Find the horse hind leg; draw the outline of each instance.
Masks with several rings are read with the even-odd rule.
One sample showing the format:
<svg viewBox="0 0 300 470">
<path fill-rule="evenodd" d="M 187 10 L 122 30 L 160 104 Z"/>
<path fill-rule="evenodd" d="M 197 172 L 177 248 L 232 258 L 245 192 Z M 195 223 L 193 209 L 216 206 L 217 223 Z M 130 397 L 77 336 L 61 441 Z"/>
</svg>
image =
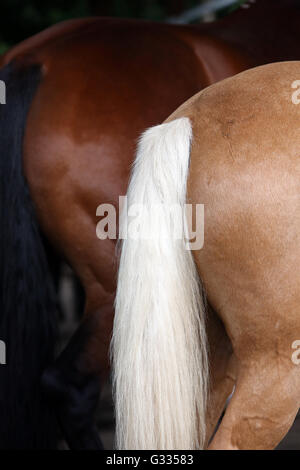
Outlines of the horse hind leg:
<svg viewBox="0 0 300 470">
<path fill-rule="evenodd" d="M 195 261 L 207 294 L 208 301 L 215 309 L 224 324 L 231 341 L 237 362 L 237 382 L 235 391 L 221 424 L 210 445 L 210 449 L 273 449 L 280 442 L 291 426 L 299 408 L 300 368 L 292 359 L 294 341 L 300 339 L 299 242 L 299 218 L 295 208 L 295 188 L 292 177 L 283 179 L 279 178 L 281 166 L 275 176 L 270 173 L 271 164 L 267 162 L 262 175 L 251 175 L 251 165 L 240 170 L 239 177 L 231 178 L 232 166 L 228 168 L 225 191 L 227 199 L 220 198 L 220 183 L 208 186 L 201 178 L 201 171 L 192 171 L 196 176 L 190 188 L 192 202 L 204 201 L 207 208 L 205 223 L 205 242 L 202 250 L 194 252 Z M 294 165 L 289 170 L 293 174 Z M 265 185 L 260 181 L 263 176 Z M 200 160 L 194 159 L 196 165 Z M 250 185 L 255 181 L 255 187 Z"/>
<path fill-rule="evenodd" d="M 232 346 L 224 327 L 224 326 L 213 310 L 208 305 L 207 324 L 207 335 L 209 347 L 209 359 L 210 381 L 207 410 L 206 415 L 206 448 L 214 433 L 219 420 L 224 410 L 228 398 L 233 390 L 236 378 L 236 359 L 233 353 Z"/>
<path fill-rule="evenodd" d="M 219 428 L 209 447 L 210 450 L 243 450 L 247 449 L 256 450 L 267 450 L 274 449 L 287 433 L 292 425 L 297 413 L 299 405 L 298 394 L 298 388 L 295 388 L 295 375 L 291 367 L 287 368 L 278 366 L 266 354 L 246 362 L 239 364 L 240 370 L 234 394 Z"/>
<path fill-rule="evenodd" d="M 290 429 L 299 407 L 300 369 L 293 359 L 293 342 L 299 339 L 299 295 L 294 266 L 285 269 L 285 283 L 281 277 L 280 270 L 268 270 L 266 265 L 263 265 L 264 277 L 259 269 L 254 270 L 251 277 L 245 270 L 244 279 L 239 272 L 239 289 L 234 289 L 221 279 L 228 279 L 221 269 L 212 272 L 219 289 L 212 288 L 213 281 L 210 277 L 208 297 L 213 297 L 218 304 L 223 306 L 219 312 L 231 341 L 236 361 L 237 378 L 235 391 L 220 426 L 209 447 L 211 449 L 274 449 Z M 232 272 L 229 278 L 230 284 L 236 281 Z M 203 269 L 204 275 L 208 272 Z"/>
<path fill-rule="evenodd" d="M 96 412 L 102 387 L 108 375 L 109 367 L 108 361 L 109 339 L 112 326 L 113 312 L 112 304 L 108 304 L 99 307 L 96 311 L 88 313 L 64 350 L 52 366 L 45 371 L 42 379 L 45 392 L 55 409 L 64 436 L 70 448 L 78 450 L 95 450 L 103 448 L 95 422 Z"/>
</svg>

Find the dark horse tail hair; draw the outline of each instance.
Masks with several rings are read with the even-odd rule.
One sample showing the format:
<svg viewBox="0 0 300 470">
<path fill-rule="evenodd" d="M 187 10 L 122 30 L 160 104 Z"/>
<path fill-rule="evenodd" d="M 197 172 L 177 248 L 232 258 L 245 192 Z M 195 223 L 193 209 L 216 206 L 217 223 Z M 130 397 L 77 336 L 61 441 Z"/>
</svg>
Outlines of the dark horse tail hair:
<svg viewBox="0 0 300 470">
<path fill-rule="evenodd" d="M 56 423 L 54 414 L 43 396 L 40 383 L 42 372 L 52 360 L 55 334 L 56 299 L 44 245 L 23 171 L 22 159 L 24 130 L 30 105 L 41 78 L 41 67 L 37 65 L 18 66 L 13 62 L 0 70 L 0 80 L 6 84 L 6 104 L 0 104 L 0 267 L 0 338 L 2 347 L 0 361 L 0 449 L 42 449 L 55 448 L 56 438 Z"/>
</svg>

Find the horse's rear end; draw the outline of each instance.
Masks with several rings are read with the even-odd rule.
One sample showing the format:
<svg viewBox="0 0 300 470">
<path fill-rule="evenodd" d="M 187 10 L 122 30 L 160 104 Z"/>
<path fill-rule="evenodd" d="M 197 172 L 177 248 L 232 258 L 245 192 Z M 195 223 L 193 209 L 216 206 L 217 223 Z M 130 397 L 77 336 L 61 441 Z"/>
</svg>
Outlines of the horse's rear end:
<svg viewBox="0 0 300 470">
<path fill-rule="evenodd" d="M 149 218 L 140 220 L 142 230 L 137 237 L 124 241 L 120 264 L 113 348 L 115 360 L 115 378 L 118 434 L 120 446 L 151 448 L 178 448 L 181 441 L 186 448 L 197 448 L 205 436 L 196 437 L 197 428 L 203 431 L 207 373 L 205 358 L 207 350 L 204 333 L 203 296 L 195 284 L 195 272 L 191 260 L 191 253 L 204 286 L 208 303 L 213 307 L 223 321 L 232 343 L 237 360 L 237 380 L 235 392 L 215 437 L 210 445 L 210 449 L 273 449 L 291 427 L 299 407 L 300 371 L 292 356 L 295 341 L 299 340 L 300 326 L 299 264 L 300 260 L 299 171 L 299 109 L 295 81 L 300 77 L 300 62 L 286 62 L 252 69 L 204 90 L 179 108 L 165 123 L 146 132 L 142 138 L 128 193 L 129 203 L 143 203 Z M 179 204 L 183 211 L 185 202 L 205 205 L 205 238 L 203 249 L 187 251 L 183 238 L 174 242 L 172 228 L 179 222 L 176 215 L 167 216 L 167 206 Z M 140 392 L 147 390 L 143 404 L 135 402 Z M 165 237 L 154 237 L 155 226 Z M 163 212 L 157 211 L 157 201 L 164 206 Z M 140 375 L 135 379 L 131 376 L 130 369 Z M 148 238 L 142 238 L 146 226 Z M 133 383 L 137 389 L 128 393 Z M 161 329 L 166 321 L 164 338 Z M 193 303 L 197 294 L 200 304 Z M 199 323 L 194 322 L 196 311 Z"/>
<path fill-rule="evenodd" d="M 194 253 L 200 276 L 205 286 L 208 299 L 222 319 L 230 337 L 237 360 L 238 375 L 235 392 L 221 425 L 211 445 L 212 449 L 232 448 L 243 449 L 272 449 L 279 443 L 291 426 L 299 407 L 300 369 L 292 360 L 293 342 L 300 339 L 300 292 L 299 288 L 300 236 L 300 201 L 299 197 L 300 181 L 299 155 L 300 149 L 300 108 L 295 100 L 296 92 L 292 85 L 300 76 L 300 62 L 294 62 L 268 66 L 252 70 L 218 85 L 204 92 L 190 109 L 194 135 L 198 143 L 192 147 L 188 192 L 192 202 L 205 204 L 205 241 L 203 250 Z"/>
</svg>

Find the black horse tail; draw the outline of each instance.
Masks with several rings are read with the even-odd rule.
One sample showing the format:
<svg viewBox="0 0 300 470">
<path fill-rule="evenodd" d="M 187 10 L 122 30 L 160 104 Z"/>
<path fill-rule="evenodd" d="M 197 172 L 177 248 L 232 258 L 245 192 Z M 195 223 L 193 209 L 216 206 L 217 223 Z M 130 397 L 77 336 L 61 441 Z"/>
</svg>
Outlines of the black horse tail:
<svg viewBox="0 0 300 470">
<path fill-rule="evenodd" d="M 43 371 L 52 360 L 55 334 L 56 300 L 45 249 L 36 218 L 27 183 L 24 177 L 22 161 L 22 152 L 25 124 L 30 105 L 41 78 L 41 67 L 37 65 L 17 66 L 12 62 L 0 70 L 0 80 L 6 85 L 6 104 L 0 104 L 0 338 L 1 342 L 0 371 L 0 448 L 27 449 L 38 449 L 55 448 L 56 438 L 56 423 L 53 411 L 49 407 L 43 396 L 40 384 L 40 379 Z"/>
</svg>

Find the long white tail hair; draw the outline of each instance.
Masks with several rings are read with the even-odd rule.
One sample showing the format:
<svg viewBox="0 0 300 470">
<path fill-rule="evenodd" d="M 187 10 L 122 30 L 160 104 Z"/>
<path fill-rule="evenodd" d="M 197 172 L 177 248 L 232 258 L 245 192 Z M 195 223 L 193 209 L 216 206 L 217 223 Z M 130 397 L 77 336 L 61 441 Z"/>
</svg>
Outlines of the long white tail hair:
<svg viewBox="0 0 300 470">
<path fill-rule="evenodd" d="M 116 446 L 120 449 L 198 449 L 203 447 L 205 438 L 205 417 L 208 375 L 204 301 L 197 271 L 191 251 L 187 250 L 183 238 L 174 240 L 173 229 L 177 222 L 170 214 L 168 207 L 173 204 L 180 204 L 182 211 L 185 203 L 192 129 L 189 118 L 182 118 L 148 129 L 141 137 L 127 195 L 129 208 L 134 204 L 143 204 L 147 214 L 147 239 L 129 237 L 122 242 L 118 279 L 114 327 L 112 343 L 113 379 L 116 419 Z M 158 203 L 163 210 L 157 210 Z"/>
</svg>

